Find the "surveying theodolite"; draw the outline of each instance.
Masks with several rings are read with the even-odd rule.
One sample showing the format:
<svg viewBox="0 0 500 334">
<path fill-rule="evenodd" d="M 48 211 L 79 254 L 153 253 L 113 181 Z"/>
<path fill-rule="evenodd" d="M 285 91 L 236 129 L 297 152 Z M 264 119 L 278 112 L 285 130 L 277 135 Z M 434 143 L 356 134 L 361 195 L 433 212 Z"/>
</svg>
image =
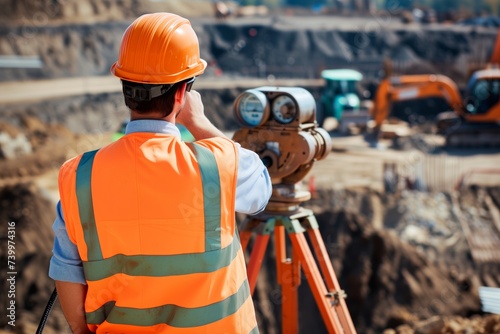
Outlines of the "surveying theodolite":
<svg viewBox="0 0 500 334">
<path fill-rule="evenodd" d="M 273 185 L 272 196 L 265 210 L 260 214 L 247 217 L 240 229 L 240 237 L 243 250 L 247 247 L 254 233 L 256 234 L 247 268 L 249 282 L 252 295 L 255 288 L 257 278 L 270 236 L 274 231 L 278 283 L 281 287 L 282 297 L 282 333 L 298 333 L 298 287 L 300 283 L 300 267 L 302 267 L 326 327 L 329 333 L 356 333 L 345 302 L 345 293 L 341 290 L 319 230 L 317 222 L 312 211 L 301 207 L 300 204 L 310 199 L 310 192 L 297 189 L 297 185 L 311 169 L 315 161 L 325 158 L 331 150 L 331 139 L 328 133 L 317 125 L 315 118 L 316 103 L 313 97 L 306 89 L 295 87 L 261 87 L 247 90 L 237 97 L 234 104 L 234 112 L 237 120 L 243 127 L 234 133 L 233 139 L 242 146 L 257 153 L 269 171 Z M 285 234 L 288 234 L 292 247 L 292 258 L 287 258 Z M 317 258 L 316 262 L 305 236 L 306 230 Z"/>
</svg>

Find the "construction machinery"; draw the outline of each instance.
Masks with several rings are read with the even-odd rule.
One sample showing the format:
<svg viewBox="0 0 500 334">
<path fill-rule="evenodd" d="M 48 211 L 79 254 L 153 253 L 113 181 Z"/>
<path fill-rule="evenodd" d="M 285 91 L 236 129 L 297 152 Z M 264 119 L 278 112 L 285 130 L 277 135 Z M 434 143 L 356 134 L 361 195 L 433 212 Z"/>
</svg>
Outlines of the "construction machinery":
<svg viewBox="0 0 500 334">
<path fill-rule="evenodd" d="M 490 68 L 484 70 L 476 71 L 471 77 L 468 83 L 463 97 L 454 81 L 443 75 L 412 75 L 394 76 L 382 80 L 375 95 L 373 107 L 371 111 L 375 132 L 380 132 L 384 123 L 388 119 L 393 102 L 413 100 L 434 97 L 443 98 L 451 108 L 452 112 L 445 112 L 438 115 L 436 124 L 438 132 L 446 137 L 446 146 L 500 146 L 500 68 Z"/>
<path fill-rule="evenodd" d="M 321 71 L 321 76 L 325 81 L 325 83 L 321 97 L 321 111 L 318 120 L 319 124 L 325 127 L 325 120 L 331 118 L 335 119 L 341 132 L 347 132 L 351 126 L 355 126 L 365 125 L 369 116 L 368 109 L 363 108 L 358 92 L 358 83 L 363 79 L 363 75 L 358 71 L 350 69 L 330 69 Z"/>
<path fill-rule="evenodd" d="M 500 32 L 493 47 L 488 62 L 478 69 L 473 71 L 467 84 L 463 96 L 453 80 L 443 75 L 413 75 L 389 76 L 381 82 L 375 95 L 371 115 L 374 125 L 375 133 L 380 133 L 383 123 L 388 119 L 393 102 L 413 100 L 434 97 L 443 98 L 448 104 L 452 111 L 440 113 L 436 119 L 436 126 L 439 133 L 445 136 L 447 146 L 491 146 L 500 147 Z M 386 67 L 386 73 L 392 73 L 390 62 Z"/>
</svg>

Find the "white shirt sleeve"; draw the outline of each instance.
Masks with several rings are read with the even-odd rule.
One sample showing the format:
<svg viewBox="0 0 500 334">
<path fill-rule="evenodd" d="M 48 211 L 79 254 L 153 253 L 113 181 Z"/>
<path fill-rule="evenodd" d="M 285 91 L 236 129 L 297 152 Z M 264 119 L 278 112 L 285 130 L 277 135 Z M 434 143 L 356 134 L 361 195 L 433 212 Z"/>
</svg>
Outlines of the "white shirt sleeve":
<svg viewBox="0 0 500 334">
<path fill-rule="evenodd" d="M 243 148 L 237 143 L 239 153 L 237 177 L 236 198 L 235 208 L 237 212 L 248 214 L 255 214 L 261 212 L 266 207 L 272 192 L 272 185 L 270 177 L 266 167 L 263 164 L 258 155 L 254 152 Z"/>
</svg>

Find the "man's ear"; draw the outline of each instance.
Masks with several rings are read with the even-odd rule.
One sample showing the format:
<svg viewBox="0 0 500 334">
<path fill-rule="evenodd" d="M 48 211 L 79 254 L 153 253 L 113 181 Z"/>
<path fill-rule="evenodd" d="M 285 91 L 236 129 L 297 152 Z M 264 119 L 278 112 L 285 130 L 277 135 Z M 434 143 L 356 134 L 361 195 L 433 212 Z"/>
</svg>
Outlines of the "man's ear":
<svg viewBox="0 0 500 334">
<path fill-rule="evenodd" d="M 175 103 L 181 105 L 182 105 L 184 100 L 186 89 L 186 83 L 181 83 L 183 84 L 179 86 L 175 94 Z"/>
</svg>

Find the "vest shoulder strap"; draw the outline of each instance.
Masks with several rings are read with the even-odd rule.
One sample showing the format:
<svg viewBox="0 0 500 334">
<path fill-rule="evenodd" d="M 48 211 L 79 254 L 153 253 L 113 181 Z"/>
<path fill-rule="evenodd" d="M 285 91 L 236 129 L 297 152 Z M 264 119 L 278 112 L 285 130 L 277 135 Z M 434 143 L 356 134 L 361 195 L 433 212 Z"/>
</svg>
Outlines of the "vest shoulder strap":
<svg viewBox="0 0 500 334">
<path fill-rule="evenodd" d="M 88 257 L 88 261 L 103 260 L 102 252 L 98 237 L 92 199 L 91 178 L 93 164 L 95 156 L 98 150 L 88 152 L 84 153 L 78 165 L 76 173 L 76 192 L 80 219 L 84 235 L 85 242 L 87 246 Z"/>
</svg>

